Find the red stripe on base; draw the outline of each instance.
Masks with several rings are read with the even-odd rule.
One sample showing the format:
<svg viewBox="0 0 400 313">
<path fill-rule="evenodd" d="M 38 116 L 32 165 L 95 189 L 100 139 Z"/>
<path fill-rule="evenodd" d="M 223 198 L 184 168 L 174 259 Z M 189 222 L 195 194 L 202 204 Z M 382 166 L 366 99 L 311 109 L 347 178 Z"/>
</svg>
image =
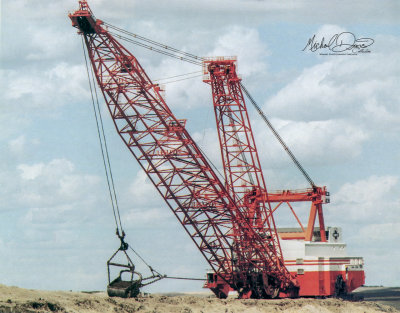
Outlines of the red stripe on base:
<svg viewBox="0 0 400 313">
<path fill-rule="evenodd" d="M 347 271 L 349 272 L 343 271 L 317 271 L 309 272 L 305 271 L 304 275 L 297 275 L 296 271 L 290 273 L 296 276 L 300 286 L 299 296 L 330 296 L 334 294 L 335 288 L 335 284 L 337 276 L 341 274 L 346 282 L 347 287 L 347 291 L 350 292 L 361 286 L 365 283 L 365 276 L 364 271 Z M 285 294 L 281 293 L 279 297 L 287 297 Z"/>
</svg>

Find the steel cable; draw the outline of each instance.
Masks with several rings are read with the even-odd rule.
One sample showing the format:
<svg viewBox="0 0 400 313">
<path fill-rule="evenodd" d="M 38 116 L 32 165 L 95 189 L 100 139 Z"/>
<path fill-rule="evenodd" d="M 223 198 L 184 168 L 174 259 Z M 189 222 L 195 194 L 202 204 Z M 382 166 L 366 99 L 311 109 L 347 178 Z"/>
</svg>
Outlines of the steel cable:
<svg viewBox="0 0 400 313">
<path fill-rule="evenodd" d="M 113 197 L 112 188 L 114 191 L 114 196 L 116 197 L 114 185 L 113 181 L 109 176 L 109 170 L 107 166 L 107 163 L 111 166 L 109 161 L 108 154 L 108 149 L 106 149 L 107 156 L 108 162 L 106 161 L 105 150 L 102 138 L 101 137 L 101 133 L 99 123 L 99 119 L 98 114 L 96 108 L 95 101 L 93 94 L 93 89 L 94 88 L 96 96 L 97 102 L 97 107 L 99 108 L 98 98 L 94 83 L 91 79 L 89 72 L 88 58 L 86 52 L 84 44 L 83 35 L 81 36 L 82 41 L 82 45 L 87 73 L 90 90 L 91 93 L 92 105 L 95 118 L 98 136 L 102 156 L 103 164 L 106 176 L 110 199 L 113 211 L 114 218 L 118 234 L 121 226 L 121 232 L 123 231 L 118 207 L 117 206 L 117 202 Z M 101 119 L 101 125 L 103 133 L 103 137 L 105 141 L 105 138 L 103 124 Z M 92 89 L 92 84 L 94 84 L 93 88 Z"/>
<path fill-rule="evenodd" d="M 202 71 L 197 71 L 193 72 L 182 74 L 177 75 L 163 78 L 151 80 L 154 82 L 156 82 L 169 79 L 185 76 L 189 75 L 202 73 Z M 193 76 L 196 77 L 198 76 Z"/>
<path fill-rule="evenodd" d="M 101 115 L 99 102 L 95 84 L 93 69 L 89 70 L 88 61 L 82 35 L 82 45 L 90 90 L 93 110 L 95 118 L 98 137 L 103 161 L 103 164 L 106 176 L 108 189 L 112 207 L 113 213 L 118 235 L 119 237 L 119 229 L 121 229 L 121 234 L 124 234 L 118 204 L 113 177 L 107 144 L 102 117 Z M 148 264 L 140 254 L 129 245 L 130 248 L 150 270 L 154 277 L 175 279 L 196 280 L 205 280 L 196 278 L 170 277 L 161 274 Z M 91 72 L 91 78 L 89 72 Z"/>
<path fill-rule="evenodd" d="M 316 185 L 294 155 L 276 130 L 272 125 L 264 113 L 253 98 L 245 87 L 241 82 L 240 84 L 245 94 L 257 111 L 269 128 L 280 143 L 289 156 L 303 175 L 311 185 L 313 187 L 317 186 Z"/>
<path fill-rule="evenodd" d="M 105 25 L 115 30 L 130 36 L 132 37 L 143 41 L 154 45 L 166 50 L 169 50 L 176 53 L 184 55 L 187 57 L 197 60 L 203 61 L 203 58 L 187 52 L 182 51 L 164 44 L 155 41 L 139 35 L 125 30 L 117 27 L 111 24 L 104 22 Z"/>
<path fill-rule="evenodd" d="M 101 128 L 101 132 L 103 137 L 104 143 L 105 153 L 109 171 L 114 198 L 119 224 L 121 229 L 121 233 L 124 234 L 124 231 L 122 225 L 119 208 L 116 192 L 115 187 L 110 159 L 109 155 L 107 142 L 105 134 L 103 121 L 101 113 L 100 108 L 98 97 L 95 85 L 95 79 L 94 74 L 92 66 L 91 68 L 92 80 L 94 87 L 96 99 L 98 114 L 100 122 Z"/>
<path fill-rule="evenodd" d="M 107 23 L 104 24 L 117 31 L 119 31 L 125 34 L 154 45 L 159 47 L 185 56 L 185 57 L 178 56 L 172 53 L 161 50 L 128 38 L 114 33 L 111 33 L 122 39 L 135 44 L 156 52 L 197 65 L 202 65 L 202 62 L 198 62 L 206 59 L 197 56 L 157 42 L 139 35 L 129 32 L 119 28 Z M 259 106 L 249 92 L 242 83 L 240 83 L 245 95 L 250 101 L 256 110 L 272 132 L 291 159 L 312 187 L 316 186 L 314 182 L 306 171 L 283 140 Z"/>
<path fill-rule="evenodd" d="M 197 278 L 183 277 L 167 276 L 166 276 L 163 278 L 169 279 L 184 280 L 192 280 L 201 281 L 205 281 L 208 279 L 202 278 Z"/>
<path fill-rule="evenodd" d="M 109 33 L 120 39 L 137 45 L 145 48 L 162 54 L 165 55 L 184 61 L 197 65 L 202 65 L 202 62 L 196 61 L 188 57 L 185 57 L 181 56 L 168 52 L 162 50 L 142 43 L 136 40 L 134 40 L 116 33 L 109 31 Z"/>
<path fill-rule="evenodd" d="M 188 77 L 175 80 L 171 81 L 161 82 L 158 84 L 164 85 L 177 82 L 190 79 L 196 78 L 204 75 L 202 74 L 198 75 Z"/>
</svg>

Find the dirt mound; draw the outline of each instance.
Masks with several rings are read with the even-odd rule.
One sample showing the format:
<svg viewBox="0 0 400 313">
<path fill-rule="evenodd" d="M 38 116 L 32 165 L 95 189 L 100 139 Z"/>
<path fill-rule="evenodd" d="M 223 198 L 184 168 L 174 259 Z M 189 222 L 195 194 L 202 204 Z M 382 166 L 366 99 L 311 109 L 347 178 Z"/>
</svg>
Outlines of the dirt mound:
<svg viewBox="0 0 400 313">
<path fill-rule="evenodd" d="M 399 312 L 395 308 L 375 302 L 368 302 L 364 301 L 356 302 L 345 301 L 336 299 L 295 299 L 267 300 L 239 300 L 232 298 L 221 300 L 212 296 L 192 295 L 150 295 L 134 299 L 109 298 L 105 293 L 92 293 L 30 290 L 0 285 L 0 313 L 33 312 L 103 313 L 129 313 L 133 312 L 154 313 L 220 313 L 249 313 L 274 312 L 297 313 L 347 313 Z"/>
</svg>

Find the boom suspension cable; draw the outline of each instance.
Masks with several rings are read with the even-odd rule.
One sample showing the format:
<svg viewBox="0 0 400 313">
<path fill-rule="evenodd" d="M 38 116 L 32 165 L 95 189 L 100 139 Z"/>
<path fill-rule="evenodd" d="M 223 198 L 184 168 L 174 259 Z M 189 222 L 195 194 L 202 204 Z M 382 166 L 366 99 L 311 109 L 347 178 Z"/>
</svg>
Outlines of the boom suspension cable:
<svg viewBox="0 0 400 313">
<path fill-rule="evenodd" d="M 111 24 L 104 22 L 105 25 L 115 30 L 120 32 L 148 43 L 152 44 L 161 48 L 167 50 L 180 54 L 193 59 L 203 61 L 203 58 L 190 53 L 185 52 L 177 49 L 155 41 L 144 37 L 139 35 L 125 30 L 117 27 Z"/>
<path fill-rule="evenodd" d="M 159 83 L 163 85 L 177 82 L 190 79 L 196 78 L 204 75 L 202 74 L 198 75 L 188 77 L 175 80 L 171 81 L 161 82 Z"/>
<path fill-rule="evenodd" d="M 123 40 L 130 42 L 145 48 L 171 57 L 194 64 L 202 66 L 202 62 L 204 58 L 188 53 L 144 37 L 122 29 L 112 25 L 108 23 L 103 23 L 107 26 L 115 30 L 123 33 L 136 39 L 141 40 L 161 48 L 161 49 L 150 46 L 124 36 L 112 32 L 112 34 Z M 240 84 L 245 94 L 261 117 L 267 125 L 296 166 L 300 171 L 313 188 L 316 186 L 314 182 L 306 171 L 283 140 L 259 106 L 249 92 L 241 82 Z M 169 50 L 167 52 L 160 49 Z"/>
<path fill-rule="evenodd" d="M 192 72 L 178 75 L 162 78 L 158 79 L 154 79 L 151 81 L 156 82 L 169 79 L 185 76 L 189 75 L 202 73 L 202 71 L 194 71 L 196 72 Z"/>
<path fill-rule="evenodd" d="M 109 33 L 116 37 L 120 39 L 137 45 L 147 49 L 150 50 L 178 59 L 182 61 L 184 61 L 197 65 L 201 66 L 202 65 L 201 61 L 194 60 L 191 58 L 177 55 L 173 53 L 169 52 L 163 50 L 140 42 L 113 32 L 109 31 Z"/>
<path fill-rule="evenodd" d="M 264 113 L 253 98 L 245 87 L 241 82 L 240 84 L 244 92 L 257 111 L 269 128 L 285 150 L 295 164 L 307 180 L 311 185 L 313 187 L 317 186 L 316 185 L 294 155 L 273 126 L 268 119 Z"/>
</svg>

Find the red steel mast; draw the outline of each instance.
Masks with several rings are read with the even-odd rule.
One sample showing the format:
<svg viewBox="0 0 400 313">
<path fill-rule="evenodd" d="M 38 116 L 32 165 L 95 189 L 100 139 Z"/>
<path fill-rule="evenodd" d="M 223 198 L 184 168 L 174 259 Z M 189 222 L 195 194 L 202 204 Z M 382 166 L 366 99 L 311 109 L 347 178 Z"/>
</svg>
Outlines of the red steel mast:
<svg viewBox="0 0 400 313">
<path fill-rule="evenodd" d="M 269 246 L 280 265 L 284 269 L 282 254 L 270 205 L 268 200 L 266 187 L 257 150 L 243 94 L 241 88 L 241 81 L 236 72 L 237 65 L 236 58 L 232 57 L 227 58 L 221 57 L 203 59 L 203 71 L 204 77 L 203 81 L 211 85 L 213 103 L 225 177 L 226 189 L 235 200 L 239 209 L 248 220 L 251 227 L 257 231 L 265 234 L 265 244 Z"/>
</svg>

